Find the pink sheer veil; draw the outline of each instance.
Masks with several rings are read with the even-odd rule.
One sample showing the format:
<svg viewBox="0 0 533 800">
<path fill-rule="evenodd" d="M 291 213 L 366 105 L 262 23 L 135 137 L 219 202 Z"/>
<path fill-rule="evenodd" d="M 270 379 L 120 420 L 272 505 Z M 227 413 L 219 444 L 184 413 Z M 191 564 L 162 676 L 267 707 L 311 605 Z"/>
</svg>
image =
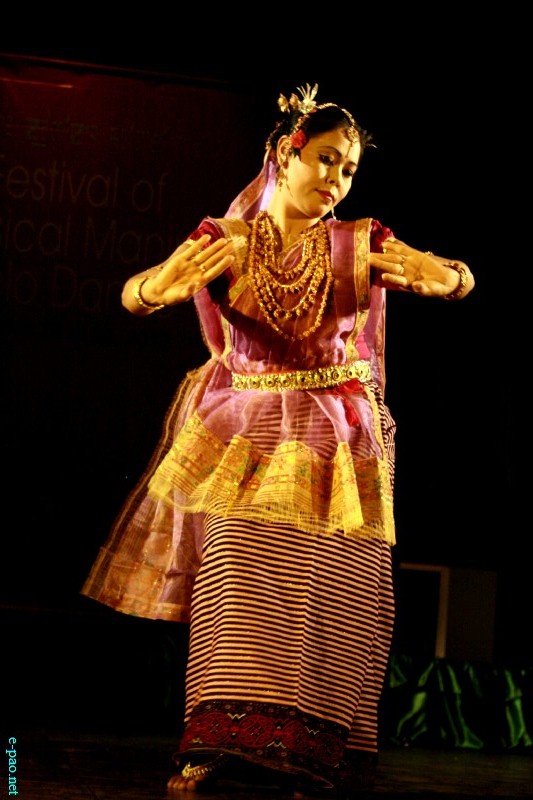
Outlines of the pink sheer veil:
<svg viewBox="0 0 533 800">
<path fill-rule="evenodd" d="M 276 185 L 276 174 L 277 164 L 275 152 L 272 148 L 268 148 L 265 155 L 262 169 L 255 179 L 242 190 L 231 203 L 225 214 L 226 218 L 249 220 L 254 218 L 258 212 L 267 208 Z"/>
</svg>

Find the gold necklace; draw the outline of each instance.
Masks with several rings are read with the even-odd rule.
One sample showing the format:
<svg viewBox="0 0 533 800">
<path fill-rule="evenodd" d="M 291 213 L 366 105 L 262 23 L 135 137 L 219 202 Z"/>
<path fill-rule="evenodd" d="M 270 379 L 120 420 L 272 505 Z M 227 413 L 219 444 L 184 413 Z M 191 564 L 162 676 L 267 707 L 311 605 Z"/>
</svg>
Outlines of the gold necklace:
<svg viewBox="0 0 533 800">
<path fill-rule="evenodd" d="M 267 211 L 260 211 L 252 222 L 247 260 L 248 273 L 255 298 L 269 326 L 284 338 L 290 341 L 302 340 L 317 330 L 322 321 L 333 282 L 330 254 L 330 243 L 326 225 L 322 220 L 301 234 L 303 241 L 301 258 L 295 267 L 285 270 L 279 260 L 276 233 L 272 219 Z M 322 296 L 313 323 L 302 332 L 294 335 L 285 332 L 276 321 L 290 320 L 303 317 L 314 307 L 316 298 L 322 286 Z M 288 295 L 298 295 L 296 302 L 290 308 L 285 305 Z"/>
</svg>

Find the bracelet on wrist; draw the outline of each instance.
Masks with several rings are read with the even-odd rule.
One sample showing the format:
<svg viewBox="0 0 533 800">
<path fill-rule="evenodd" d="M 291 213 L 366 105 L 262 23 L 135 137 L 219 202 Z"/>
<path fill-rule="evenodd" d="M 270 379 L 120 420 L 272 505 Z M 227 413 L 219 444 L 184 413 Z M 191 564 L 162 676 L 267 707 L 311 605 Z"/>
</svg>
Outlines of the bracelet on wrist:
<svg viewBox="0 0 533 800">
<path fill-rule="evenodd" d="M 457 262 L 448 262 L 442 266 L 444 266 L 457 272 L 459 276 L 459 284 L 453 291 L 448 294 L 443 296 L 443 299 L 449 301 L 453 301 L 461 299 L 465 292 L 467 284 L 467 274 L 465 268 Z"/>
<path fill-rule="evenodd" d="M 143 308 L 151 312 L 165 308 L 164 304 L 153 304 L 146 301 L 142 296 L 141 291 L 142 287 L 151 275 L 146 275 L 137 280 L 133 287 L 133 296 L 136 302 Z"/>
</svg>

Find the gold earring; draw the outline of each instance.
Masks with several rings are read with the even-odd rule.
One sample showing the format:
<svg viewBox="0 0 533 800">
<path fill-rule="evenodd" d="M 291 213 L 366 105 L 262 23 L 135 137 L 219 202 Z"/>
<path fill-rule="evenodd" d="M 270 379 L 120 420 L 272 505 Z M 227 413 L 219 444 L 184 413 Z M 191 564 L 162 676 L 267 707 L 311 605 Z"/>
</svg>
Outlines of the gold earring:
<svg viewBox="0 0 533 800">
<path fill-rule="evenodd" d="M 288 167 L 288 160 L 279 163 L 278 170 L 276 178 L 276 183 L 279 190 L 287 180 L 286 171 Z"/>
</svg>

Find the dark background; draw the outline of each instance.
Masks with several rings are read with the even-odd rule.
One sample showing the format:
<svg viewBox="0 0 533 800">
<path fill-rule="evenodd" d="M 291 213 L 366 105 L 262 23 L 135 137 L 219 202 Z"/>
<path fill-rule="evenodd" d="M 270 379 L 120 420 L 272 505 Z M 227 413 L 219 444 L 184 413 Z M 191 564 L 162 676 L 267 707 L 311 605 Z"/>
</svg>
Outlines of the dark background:
<svg viewBox="0 0 533 800">
<path fill-rule="evenodd" d="M 128 113 L 139 94 L 125 162 L 137 176 L 139 156 L 146 176 L 151 158 L 132 141 L 148 120 L 151 98 L 167 88 L 169 104 L 187 95 L 187 107 L 169 107 L 169 116 L 184 122 L 176 127 L 176 192 L 162 221 L 165 244 L 177 244 L 204 214 L 221 215 L 235 194 L 260 170 L 264 142 L 275 120 L 277 97 L 307 83 L 319 83 L 319 100 L 344 104 L 374 136 L 377 147 L 366 152 L 350 198 L 339 208 L 338 217 L 375 216 L 411 245 L 468 262 L 476 277 L 476 290 L 461 303 L 451 304 L 389 294 L 387 333 L 387 400 L 397 422 L 396 560 L 497 573 L 493 658 L 495 665 L 528 667 L 533 661 L 529 631 L 529 568 L 523 508 L 525 496 L 521 300 L 526 295 L 517 255 L 525 237 L 517 189 L 523 170 L 522 58 L 518 47 L 504 55 L 495 42 L 510 44 L 508 18 L 480 20 L 468 31 L 455 10 L 452 22 L 435 8 L 432 23 L 421 19 L 422 31 L 399 30 L 390 16 L 373 20 L 363 33 L 352 20 L 317 21 L 313 34 L 287 40 L 283 16 L 274 19 L 272 36 L 261 43 L 252 33 L 229 40 L 225 32 L 184 25 L 171 45 L 138 26 L 136 36 L 95 37 L 94 42 L 50 44 L 50 37 L 0 38 L 0 64 L 12 78 L 29 68 L 110 84 L 119 107 L 122 84 Z M 147 721 L 163 705 L 171 728 L 181 712 L 181 697 L 173 688 L 186 650 L 186 629 L 117 615 L 78 596 L 80 588 L 122 502 L 142 472 L 157 440 L 164 412 L 180 377 L 207 356 L 190 305 L 138 321 L 119 307 L 120 283 L 147 265 L 123 261 L 109 265 L 109 303 L 92 309 L 15 303 L 7 290 L 2 303 L 5 381 L 2 438 L 4 445 L 4 544 L 0 596 L 20 692 L 24 693 L 27 720 L 73 718 L 89 725 L 113 696 L 112 724 Z M 4 277 L 12 265 L 5 226 L 1 246 Z M 67 647 L 80 653 L 74 662 L 64 655 Z M 81 158 L 90 165 L 93 155 L 89 147 Z M 94 107 L 97 120 L 109 110 Z M 47 681 L 37 679 L 43 662 Z M 479 597 L 479 614 L 485 614 L 484 598 Z M 95 152 L 95 168 L 106 155 Z M 428 635 L 420 630 L 421 648 Z M 22 713 L 15 694 L 11 703 Z"/>
</svg>

